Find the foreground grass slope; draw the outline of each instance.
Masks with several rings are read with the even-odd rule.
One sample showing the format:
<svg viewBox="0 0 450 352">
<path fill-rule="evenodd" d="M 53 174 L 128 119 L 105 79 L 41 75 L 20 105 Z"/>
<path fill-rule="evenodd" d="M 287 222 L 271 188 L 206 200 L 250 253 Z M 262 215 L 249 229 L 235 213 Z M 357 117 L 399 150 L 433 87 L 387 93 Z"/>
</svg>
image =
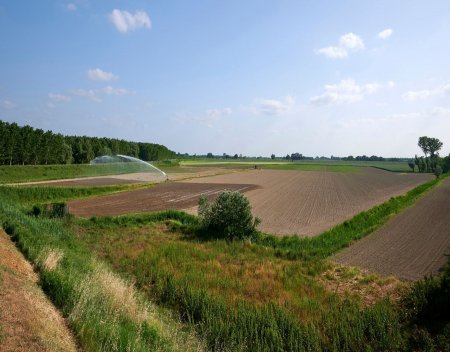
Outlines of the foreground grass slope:
<svg viewBox="0 0 450 352">
<path fill-rule="evenodd" d="M 60 220 L 36 218 L 21 211 L 16 204 L 0 196 L 0 222 L 29 260 L 37 266 L 43 289 L 67 318 L 82 348 L 88 351 L 105 351 L 122 350 L 145 351 L 174 351 L 201 350 L 202 346 L 194 336 L 180 325 L 168 314 L 149 302 L 134 287 L 130 282 L 113 273 L 109 267 L 91 255 L 89 251 L 66 230 Z"/>
</svg>

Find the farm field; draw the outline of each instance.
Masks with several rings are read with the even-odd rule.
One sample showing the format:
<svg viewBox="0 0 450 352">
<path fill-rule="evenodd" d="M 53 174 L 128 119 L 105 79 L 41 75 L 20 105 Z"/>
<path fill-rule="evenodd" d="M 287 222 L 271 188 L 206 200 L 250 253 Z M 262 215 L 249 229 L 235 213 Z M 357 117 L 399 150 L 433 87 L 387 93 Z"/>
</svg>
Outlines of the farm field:
<svg viewBox="0 0 450 352">
<path fill-rule="evenodd" d="M 339 253 L 332 258 L 337 262 L 349 265 L 359 266 L 384 275 L 395 275 L 400 278 L 410 280 L 417 280 L 427 275 L 437 275 L 439 271 L 446 263 L 450 254 L 450 179 L 447 178 L 437 187 L 420 199 L 411 207 L 394 217 L 378 230 Z"/>
<path fill-rule="evenodd" d="M 86 199 L 75 200 L 69 203 L 70 212 L 75 215 L 88 217 L 94 215 L 98 216 L 105 215 L 119 215 L 123 214 L 165 210 L 172 209 L 182 209 L 197 204 L 200 196 L 205 195 L 212 198 L 225 190 L 230 190 L 244 192 L 257 188 L 257 186 L 252 184 L 238 184 L 196 183 L 189 184 L 177 182 L 163 184 L 150 188 L 142 189 L 99 197 Z"/>
<path fill-rule="evenodd" d="M 241 189 L 250 200 L 255 215 L 261 218 L 262 222 L 260 229 L 265 232 L 280 235 L 296 234 L 302 236 L 313 236 L 361 212 L 385 201 L 391 197 L 406 193 L 410 189 L 432 178 L 430 175 L 418 174 L 398 174 L 372 168 L 365 168 L 357 173 L 320 172 L 314 171 L 263 170 L 254 170 L 188 180 L 172 185 L 160 185 L 151 189 L 139 190 L 101 197 L 69 202 L 70 211 L 76 215 L 88 216 L 99 215 L 116 215 L 166 209 L 184 209 L 191 213 L 195 213 L 199 197 L 202 191 L 206 191 L 215 183 L 219 189 Z"/>
<path fill-rule="evenodd" d="M 262 168 L 296 169 L 302 169 L 306 171 L 310 170 L 321 171 L 334 171 L 343 172 L 347 171 L 351 172 L 360 167 L 374 167 L 396 172 L 412 172 L 406 161 L 355 161 L 333 160 L 302 160 L 293 162 L 284 160 L 273 160 L 269 159 L 261 160 L 259 159 L 249 160 L 209 159 L 201 159 L 199 160 L 184 160 L 180 161 L 180 165 L 189 167 L 208 166 L 206 165 L 213 166 L 214 165 L 224 167 L 247 168 L 256 165 Z"/>
</svg>

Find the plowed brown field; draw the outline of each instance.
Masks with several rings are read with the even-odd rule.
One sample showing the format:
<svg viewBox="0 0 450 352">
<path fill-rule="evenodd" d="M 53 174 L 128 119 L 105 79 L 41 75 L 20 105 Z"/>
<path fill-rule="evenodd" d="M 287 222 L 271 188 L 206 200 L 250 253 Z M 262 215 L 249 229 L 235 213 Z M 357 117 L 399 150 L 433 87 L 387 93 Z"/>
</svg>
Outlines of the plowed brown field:
<svg viewBox="0 0 450 352">
<path fill-rule="evenodd" d="M 387 222 L 383 227 L 337 254 L 334 258 L 337 262 L 351 265 L 360 266 L 385 275 L 393 274 L 401 278 L 411 280 L 417 280 L 428 274 L 437 274 L 439 269 L 446 263 L 450 254 L 450 178 L 441 184 L 415 203 L 412 207 L 407 209 Z"/>
<path fill-rule="evenodd" d="M 244 192 L 258 187 L 250 184 L 218 184 L 198 183 L 194 184 L 180 183 L 165 183 L 152 188 L 142 189 L 93 198 L 84 199 L 73 201 L 69 203 L 69 209 L 71 213 L 79 216 L 106 215 L 119 215 L 129 213 L 134 213 L 172 209 L 182 209 L 197 204 L 200 196 L 205 195 L 210 199 L 216 196 L 220 193 L 226 190 L 231 190 Z"/>
<path fill-rule="evenodd" d="M 430 179 L 431 175 L 415 174 L 399 174 L 371 168 L 365 168 L 359 173 L 349 173 L 275 170 L 258 170 L 221 175 L 156 186 L 155 188 L 121 193 L 114 195 L 69 202 L 70 211 L 77 215 L 87 216 L 96 215 L 114 215 L 166 209 L 183 209 L 195 213 L 199 195 L 216 184 L 219 189 L 239 189 L 245 186 L 241 191 L 246 193 L 252 205 L 254 214 L 262 219 L 260 229 L 266 232 L 280 235 L 295 234 L 302 236 L 313 236 L 351 217 L 360 212 L 385 201 L 391 197 L 406 193 L 410 189 Z M 176 198 L 180 201 L 168 201 Z"/>
</svg>

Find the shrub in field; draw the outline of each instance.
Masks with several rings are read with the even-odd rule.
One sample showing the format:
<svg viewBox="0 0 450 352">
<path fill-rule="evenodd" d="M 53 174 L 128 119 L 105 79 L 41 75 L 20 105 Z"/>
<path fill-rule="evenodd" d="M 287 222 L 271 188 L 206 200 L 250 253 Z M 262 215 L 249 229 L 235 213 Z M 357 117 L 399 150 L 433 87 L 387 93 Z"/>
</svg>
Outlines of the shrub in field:
<svg viewBox="0 0 450 352">
<path fill-rule="evenodd" d="M 257 234 L 256 226 L 261 222 L 258 218 L 254 218 L 251 212 L 251 207 L 247 198 L 242 194 L 236 191 L 225 191 L 212 203 L 203 195 L 199 201 L 199 215 L 201 218 L 202 229 L 206 230 L 209 233 L 214 233 L 215 237 L 223 238 L 232 240 L 235 239 L 253 239 Z"/>
<path fill-rule="evenodd" d="M 442 175 L 443 171 L 442 167 L 439 165 L 437 165 L 434 171 L 434 173 L 436 177 L 437 178 L 438 178 Z"/>
<path fill-rule="evenodd" d="M 68 207 L 66 203 L 62 202 L 57 202 L 59 203 L 55 203 L 43 205 L 34 205 L 32 209 L 30 214 L 36 216 L 36 217 L 41 216 L 47 217 L 50 218 L 57 218 L 61 219 L 67 217 L 69 214 Z"/>
</svg>

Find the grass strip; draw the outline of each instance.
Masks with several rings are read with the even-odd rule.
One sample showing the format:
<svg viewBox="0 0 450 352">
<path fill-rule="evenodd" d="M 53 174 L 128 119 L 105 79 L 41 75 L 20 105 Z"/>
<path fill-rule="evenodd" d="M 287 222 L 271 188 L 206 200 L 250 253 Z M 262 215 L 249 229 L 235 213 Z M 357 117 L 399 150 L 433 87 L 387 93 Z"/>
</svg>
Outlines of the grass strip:
<svg viewBox="0 0 450 352">
<path fill-rule="evenodd" d="M 60 202 L 75 199 L 108 194 L 116 192 L 133 190 L 135 189 L 147 187 L 152 187 L 152 185 L 133 184 L 131 185 L 117 185 L 107 186 L 85 187 L 62 187 L 40 186 L 0 186 L 0 194 L 10 201 L 24 205 L 28 205 L 37 203 Z"/>
<path fill-rule="evenodd" d="M 84 164 L 50 165 L 22 165 L 0 166 L 0 183 L 41 181 L 84 177 L 97 176 L 101 176 L 154 171 L 152 168 L 144 163 L 125 162 L 123 163 L 95 164 L 96 165 Z"/>
</svg>

